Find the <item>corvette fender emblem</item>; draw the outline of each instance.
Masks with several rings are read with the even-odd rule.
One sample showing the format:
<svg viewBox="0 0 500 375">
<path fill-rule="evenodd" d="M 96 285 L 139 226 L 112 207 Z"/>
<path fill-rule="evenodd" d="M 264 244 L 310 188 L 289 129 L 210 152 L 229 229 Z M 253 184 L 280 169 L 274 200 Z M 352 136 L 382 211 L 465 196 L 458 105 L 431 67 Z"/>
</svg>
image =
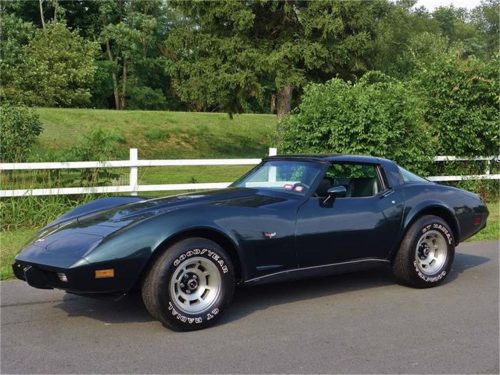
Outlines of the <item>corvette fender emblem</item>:
<svg viewBox="0 0 500 375">
<path fill-rule="evenodd" d="M 264 236 L 269 239 L 271 239 L 275 237 L 276 236 L 276 232 L 263 232 Z"/>
</svg>

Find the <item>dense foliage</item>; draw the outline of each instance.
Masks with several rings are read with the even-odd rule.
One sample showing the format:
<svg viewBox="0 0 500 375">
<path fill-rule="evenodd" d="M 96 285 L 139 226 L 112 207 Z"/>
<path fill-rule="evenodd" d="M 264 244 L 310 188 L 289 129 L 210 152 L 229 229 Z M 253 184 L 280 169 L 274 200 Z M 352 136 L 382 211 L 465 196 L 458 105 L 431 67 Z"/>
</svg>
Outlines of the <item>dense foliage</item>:
<svg viewBox="0 0 500 375">
<path fill-rule="evenodd" d="M 5 162 L 21 162 L 25 161 L 38 137 L 42 130 L 41 122 L 37 114 L 31 109 L 21 106 L 15 107 L 7 104 L 0 105 L 0 161 Z"/>
<path fill-rule="evenodd" d="M 301 103 L 293 114 L 285 118 L 281 125 L 281 141 L 280 148 L 283 152 L 294 153 L 340 153 L 367 154 L 392 159 L 419 172 L 431 155 L 429 151 L 435 147 L 430 129 L 424 121 L 418 102 L 406 85 L 381 74 L 371 73 L 356 83 L 345 82 L 339 79 L 334 79 L 324 84 L 312 84 L 306 87 Z"/>
<path fill-rule="evenodd" d="M 18 0 L 10 2 L 0 1 L 2 36 L 0 41 L 2 80 L 0 97 L 15 102 L 45 106 L 60 106 L 126 109 L 162 109 L 179 110 L 277 113 L 281 116 L 300 102 L 304 86 L 312 82 L 323 83 L 333 78 L 355 81 L 368 71 L 377 70 L 401 80 L 407 80 L 419 66 L 415 62 L 436 53 L 438 45 L 446 49 L 455 44 L 461 44 L 461 58 L 472 56 L 483 62 L 491 61 L 499 47 L 499 0 L 486 0 L 470 11 L 452 6 L 437 8 L 431 12 L 415 6 L 415 0 L 342 1 L 338 0 L 305 2 L 269 0 L 244 2 L 227 0 L 214 2 L 149 0 L 39 0 L 35 7 L 32 1 Z"/>
<path fill-rule="evenodd" d="M 31 105 L 68 107 L 89 104 L 91 99 L 90 86 L 93 80 L 95 68 L 94 59 L 97 51 L 95 43 L 87 41 L 74 32 L 69 31 L 62 23 L 48 23 L 44 29 L 38 29 L 25 47 L 20 51 L 23 60 L 13 67 L 14 73 L 13 81 L 6 83 L 11 95 L 6 95 L 6 99 L 13 102 L 20 102 Z"/>
<path fill-rule="evenodd" d="M 416 71 L 414 79 L 415 90 L 421 97 L 421 101 L 425 106 L 425 120 L 432 126 L 433 132 L 439 140 L 436 153 L 442 155 L 477 156 L 496 155 L 500 146 L 500 132 L 498 110 L 499 102 L 498 57 L 484 62 L 474 57 L 460 58 L 459 51 L 449 51 Z"/>
<path fill-rule="evenodd" d="M 261 101 L 274 98 L 279 116 L 289 111 L 294 90 L 310 81 L 333 75 L 351 78 L 367 69 L 369 57 L 374 39 L 377 20 L 385 14 L 389 6 L 385 1 L 378 0 L 367 2 L 293 2 L 275 1 L 253 2 L 195 2 L 175 1 L 171 4 L 188 19 L 171 32 L 167 40 L 168 66 L 173 78 L 173 84 L 182 99 L 196 103 L 198 109 L 218 108 L 231 112 L 243 112 L 249 100 L 254 99 Z"/>
</svg>

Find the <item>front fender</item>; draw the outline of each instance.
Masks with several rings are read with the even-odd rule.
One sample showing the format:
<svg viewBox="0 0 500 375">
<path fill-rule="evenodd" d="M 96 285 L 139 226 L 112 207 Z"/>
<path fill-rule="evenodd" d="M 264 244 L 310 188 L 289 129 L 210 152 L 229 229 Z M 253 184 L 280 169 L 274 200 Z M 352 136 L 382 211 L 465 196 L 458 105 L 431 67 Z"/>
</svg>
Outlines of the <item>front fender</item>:
<svg viewBox="0 0 500 375">
<path fill-rule="evenodd" d="M 245 256 L 240 249 L 238 238 L 217 223 L 204 207 L 198 207 L 196 213 L 186 209 L 168 212 L 155 216 L 121 229 L 104 239 L 102 243 L 91 252 L 85 256 L 85 260 L 92 264 L 110 264 L 124 262 L 133 263 L 135 272 L 127 280 L 127 285 L 122 286 L 124 290 L 130 290 L 143 272 L 155 252 L 160 250 L 164 244 L 181 234 L 196 230 L 206 230 L 215 231 L 231 241 L 238 253 L 239 258 L 242 262 Z"/>
</svg>

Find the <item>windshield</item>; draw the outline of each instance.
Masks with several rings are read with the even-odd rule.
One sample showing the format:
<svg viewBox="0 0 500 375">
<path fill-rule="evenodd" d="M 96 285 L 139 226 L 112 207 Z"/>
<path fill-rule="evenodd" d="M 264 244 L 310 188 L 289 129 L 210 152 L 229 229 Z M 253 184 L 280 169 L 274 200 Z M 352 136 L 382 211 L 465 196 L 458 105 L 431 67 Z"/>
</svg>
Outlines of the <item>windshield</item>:
<svg viewBox="0 0 500 375">
<path fill-rule="evenodd" d="M 317 177 L 321 172 L 322 168 L 321 165 L 312 162 L 281 160 L 271 160 L 259 165 L 239 180 L 231 185 L 235 187 L 263 188 L 290 192 L 303 195 L 307 192 Z"/>
</svg>

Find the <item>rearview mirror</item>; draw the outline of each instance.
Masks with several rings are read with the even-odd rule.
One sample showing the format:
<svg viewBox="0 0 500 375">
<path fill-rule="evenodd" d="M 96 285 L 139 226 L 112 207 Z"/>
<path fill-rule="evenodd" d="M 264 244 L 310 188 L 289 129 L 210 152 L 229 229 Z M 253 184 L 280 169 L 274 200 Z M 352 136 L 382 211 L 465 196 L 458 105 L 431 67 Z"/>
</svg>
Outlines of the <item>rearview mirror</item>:
<svg viewBox="0 0 500 375">
<path fill-rule="evenodd" d="M 345 197 L 347 193 L 347 191 L 345 187 L 341 185 L 337 185 L 328 189 L 326 198 L 320 204 L 324 207 L 330 207 L 332 206 L 335 199 L 336 198 Z"/>
<path fill-rule="evenodd" d="M 332 187 L 327 190 L 327 195 L 332 198 L 346 197 L 347 191 L 345 187 L 341 185 L 337 185 Z"/>
</svg>

